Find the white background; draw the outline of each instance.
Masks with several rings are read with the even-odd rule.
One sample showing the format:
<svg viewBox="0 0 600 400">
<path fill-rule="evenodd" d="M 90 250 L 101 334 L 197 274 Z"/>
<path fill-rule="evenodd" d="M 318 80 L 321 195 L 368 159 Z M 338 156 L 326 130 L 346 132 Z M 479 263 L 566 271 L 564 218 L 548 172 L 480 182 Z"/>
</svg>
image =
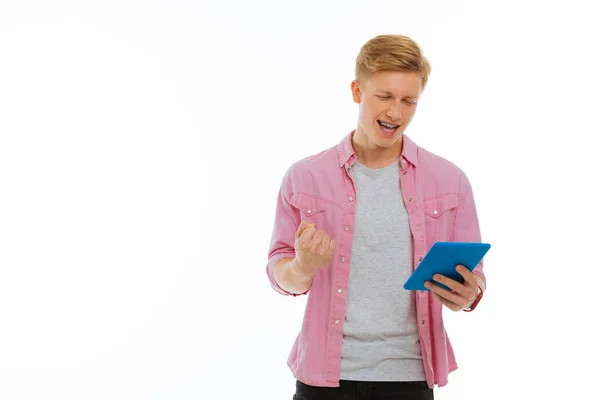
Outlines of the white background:
<svg viewBox="0 0 600 400">
<path fill-rule="evenodd" d="M 293 161 L 332 146 L 357 125 L 357 106 L 352 102 L 349 87 L 358 50 L 365 41 L 380 33 L 401 33 L 415 38 L 433 65 L 432 75 L 408 134 L 419 144 L 455 162 L 471 177 L 484 239 L 493 245 L 485 261 L 489 290 L 476 313 L 444 314 L 459 365 L 448 386 L 436 390 L 436 399 L 577 398 L 597 398 L 598 350 L 597 305 L 598 173 L 597 158 L 599 69 L 597 41 L 600 35 L 590 2 L 372 1 L 214 1 L 4 1 L 0 2 L 0 400 L 38 399 L 291 399 L 295 381 L 284 363 L 300 326 L 305 299 L 280 296 L 270 288 L 265 271 L 277 191 L 284 171 Z"/>
</svg>

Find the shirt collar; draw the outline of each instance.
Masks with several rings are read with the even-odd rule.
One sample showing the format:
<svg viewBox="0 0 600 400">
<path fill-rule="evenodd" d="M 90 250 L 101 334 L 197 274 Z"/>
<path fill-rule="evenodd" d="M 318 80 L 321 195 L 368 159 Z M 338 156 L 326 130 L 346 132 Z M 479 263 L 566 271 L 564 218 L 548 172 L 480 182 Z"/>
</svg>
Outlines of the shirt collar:
<svg viewBox="0 0 600 400">
<path fill-rule="evenodd" d="M 343 138 L 343 139 L 336 147 L 338 155 L 340 168 L 347 164 L 349 166 L 353 165 L 356 160 L 356 156 L 352 144 L 352 137 L 355 131 L 353 130 Z M 405 134 L 403 134 L 403 150 L 402 157 L 415 166 L 417 165 L 417 145 Z"/>
</svg>

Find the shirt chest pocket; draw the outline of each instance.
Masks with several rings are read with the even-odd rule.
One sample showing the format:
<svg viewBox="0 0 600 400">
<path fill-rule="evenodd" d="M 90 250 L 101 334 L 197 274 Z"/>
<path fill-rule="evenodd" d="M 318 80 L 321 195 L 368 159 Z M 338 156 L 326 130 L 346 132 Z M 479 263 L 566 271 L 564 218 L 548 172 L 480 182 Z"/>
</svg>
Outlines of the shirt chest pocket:
<svg viewBox="0 0 600 400">
<path fill-rule="evenodd" d="M 327 225 L 328 219 L 327 210 L 329 203 L 321 199 L 311 197 L 301 193 L 298 193 L 293 195 L 290 201 L 291 205 L 299 211 L 300 220 L 316 224 L 319 229 L 324 229 Z"/>
<path fill-rule="evenodd" d="M 456 215 L 458 204 L 458 195 L 455 193 L 449 193 L 424 201 L 424 214 L 427 238 L 429 243 L 433 243 L 437 241 L 449 241 L 452 233 L 452 228 Z"/>
</svg>

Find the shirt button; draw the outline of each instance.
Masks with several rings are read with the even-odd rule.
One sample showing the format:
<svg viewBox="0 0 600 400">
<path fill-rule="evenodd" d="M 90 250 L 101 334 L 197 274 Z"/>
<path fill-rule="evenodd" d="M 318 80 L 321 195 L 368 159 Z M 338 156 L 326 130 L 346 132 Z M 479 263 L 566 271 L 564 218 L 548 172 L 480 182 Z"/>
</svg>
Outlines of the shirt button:
<svg viewBox="0 0 600 400">
<path fill-rule="evenodd" d="M 425 320 L 422 320 L 422 324 L 424 325 L 425 324 Z"/>
<path fill-rule="evenodd" d="M 311 214 L 311 209 L 307 209 L 306 212 L 307 214 Z"/>
<path fill-rule="evenodd" d="M 345 231 L 349 231 L 350 227 L 349 229 L 349 226 L 345 226 L 344 229 Z"/>
<path fill-rule="evenodd" d="M 423 259 L 423 257 L 419 257 L 419 261 L 422 261 Z"/>
<path fill-rule="evenodd" d="M 438 215 L 438 210 L 434 210 L 433 214 L 436 215 Z"/>
<path fill-rule="evenodd" d="M 346 262 L 346 257 L 341 257 L 341 261 L 342 263 Z"/>
<path fill-rule="evenodd" d="M 355 199 L 351 196 L 349 198 L 350 203 L 351 202 Z"/>
<path fill-rule="evenodd" d="M 417 225 L 416 230 L 419 231 L 420 229 L 419 225 L 418 227 Z"/>
<path fill-rule="evenodd" d="M 340 293 L 342 293 L 342 289 L 340 288 L 338 288 L 337 292 Z"/>
<path fill-rule="evenodd" d="M 339 324 L 340 320 L 338 319 L 337 319 L 334 321 L 336 325 Z"/>
<path fill-rule="evenodd" d="M 408 202 L 412 202 L 412 198 L 407 199 L 410 201 Z"/>
</svg>

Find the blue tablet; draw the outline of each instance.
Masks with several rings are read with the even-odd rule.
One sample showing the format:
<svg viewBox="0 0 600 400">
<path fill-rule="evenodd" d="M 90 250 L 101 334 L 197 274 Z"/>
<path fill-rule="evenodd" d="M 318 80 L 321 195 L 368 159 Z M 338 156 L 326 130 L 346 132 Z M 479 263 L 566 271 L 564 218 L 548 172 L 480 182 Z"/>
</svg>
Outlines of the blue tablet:
<svg viewBox="0 0 600 400">
<path fill-rule="evenodd" d="M 446 285 L 433 281 L 433 275 L 437 273 L 448 277 L 461 283 L 465 280 L 456 270 L 457 265 L 464 265 L 472 272 L 491 247 L 491 245 L 486 243 L 468 242 L 436 242 L 431 248 L 404 285 L 404 289 L 409 290 L 429 290 L 423 285 L 427 281 L 431 281 L 445 289 L 449 289 Z"/>
</svg>

